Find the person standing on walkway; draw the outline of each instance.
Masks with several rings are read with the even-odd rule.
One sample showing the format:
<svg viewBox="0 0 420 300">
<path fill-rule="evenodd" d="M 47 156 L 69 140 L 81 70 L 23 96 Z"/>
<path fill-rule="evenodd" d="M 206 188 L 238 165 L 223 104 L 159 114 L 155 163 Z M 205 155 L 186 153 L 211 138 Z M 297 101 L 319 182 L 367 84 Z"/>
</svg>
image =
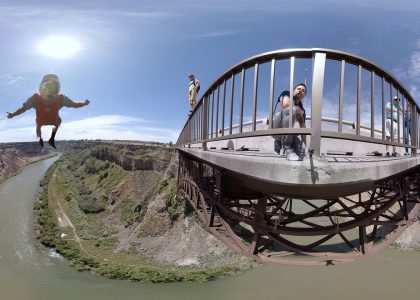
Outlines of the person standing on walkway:
<svg viewBox="0 0 420 300">
<path fill-rule="evenodd" d="M 402 112 L 399 105 L 400 99 L 396 96 L 394 96 L 392 100 L 392 105 L 390 101 L 388 102 L 385 107 L 386 111 L 386 122 L 385 126 L 386 140 L 389 141 L 397 141 L 398 129 L 398 124 L 399 114 L 402 114 Z M 393 151 L 392 156 L 397 156 L 396 147 L 392 145 Z M 390 157 L 390 154 L 388 150 L 390 145 L 386 145 L 386 156 Z M 391 119 L 392 117 L 392 121 L 391 123 Z"/>
<path fill-rule="evenodd" d="M 194 74 L 190 74 L 189 77 L 189 97 L 190 109 L 190 113 L 192 112 L 196 105 L 196 98 L 198 93 L 200 89 L 200 82 L 195 78 Z"/>
<path fill-rule="evenodd" d="M 291 106 L 293 112 L 290 114 L 290 91 L 283 91 L 279 97 L 278 102 L 281 104 L 280 111 L 276 113 L 273 119 L 273 128 L 288 128 L 290 115 L 292 115 L 292 128 L 297 120 L 298 121 L 300 128 L 306 128 L 305 120 L 306 116 L 302 101 L 306 95 L 307 89 L 305 83 L 298 83 L 293 90 L 293 102 Z M 275 137 L 274 145 L 276 153 L 280 154 L 280 149 L 283 148 L 286 154 L 286 159 L 292 161 L 302 161 L 306 150 L 306 137 L 304 134 L 300 140 L 297 135 L 282 135 Z"/>
</svg>

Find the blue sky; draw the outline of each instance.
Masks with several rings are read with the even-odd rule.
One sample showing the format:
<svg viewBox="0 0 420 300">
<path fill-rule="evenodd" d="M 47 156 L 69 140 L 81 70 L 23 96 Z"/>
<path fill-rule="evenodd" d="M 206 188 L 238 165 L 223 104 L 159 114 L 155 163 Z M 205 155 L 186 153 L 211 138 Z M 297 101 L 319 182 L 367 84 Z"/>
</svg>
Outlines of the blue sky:
<svg viewBox="0 0 420 300">
<path fill-rule="evenodd" d="M 329 48 L 346 51 L 365 57 L 389 71 L 401 81 L 419 103 L 420 93 L 420 3 L 416 1 L 375 1 L 371 0 L 335 1 L 247 0 L 173 1 L 76 1 L 16 1 L 0 1 L 0 37 L 2 42 L 0 56 L 0 142 L 36 140 L 34 109 L 10 120 L 6 119 L 6 112 L 15 110 L 38 89 L 43 74 L 54 73 L 60 77 L 62 93 L 76 101 L 91 100 L 91 105 L 78 109 L 63 108 L 60 112 L 63 122 L 56 139 L 121 139 L 159 141 L 164 142 L 175 141 L 186 120 L 189 107 L 187 98 L 188 74 L 194 72 L 202 85 L 201 94 L 220 75 L 231 66 L 246 58 L 263 52 L 287 48 Z M 79 43 L 80 50 L 65 58 L 56 58 L 39 51 L 37 45 L 50 36 L 70 37 Z M 50 129 L 43 129 L 43 136 L 48 138 Z"/>
</svg>

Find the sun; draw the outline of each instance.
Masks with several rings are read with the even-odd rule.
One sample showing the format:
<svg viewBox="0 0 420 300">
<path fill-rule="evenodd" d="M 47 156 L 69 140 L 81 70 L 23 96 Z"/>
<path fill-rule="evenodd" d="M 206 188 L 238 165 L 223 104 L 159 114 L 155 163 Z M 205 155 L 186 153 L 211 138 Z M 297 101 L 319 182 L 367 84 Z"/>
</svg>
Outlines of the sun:
<svg viewBox="0 0 420 300">
<path fill-rule="evenodd" d="M 37 50 L 42 54 L 54 58 L 58 58 L 60 59 L 72 57 L 75 54 L 81 50 L 81 46 L 79 42 L 75 39 L 71 37 L 62 35 L 53 35 L 48 37 L 47 37 L 39 42 L 36 46 Z"/>
</svg>

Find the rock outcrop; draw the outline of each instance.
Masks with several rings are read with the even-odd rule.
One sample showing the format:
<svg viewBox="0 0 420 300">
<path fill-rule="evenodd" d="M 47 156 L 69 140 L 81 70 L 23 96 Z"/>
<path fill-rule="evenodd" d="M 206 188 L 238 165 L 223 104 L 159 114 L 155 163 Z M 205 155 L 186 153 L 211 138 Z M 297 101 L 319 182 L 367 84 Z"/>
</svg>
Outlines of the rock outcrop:
<svg viewBox="0 0 420 300">
<path fill-rule="evenodd" d="M 15 175 L 24 165 L 40 160 L 52 154 L 46 148 L 42 148 L 35 142 L 29 142 L 27 143 L 12 143 L 0 144 L 0 182 L 6 179 L 11 176 Z"/>
<path fill-rule="evenodd" d="M 148 170 L 153 170 L 161 172 L 165 170 L 167 166 L 170 159 L 170 152 L 173 152 L 173 150 L 164 149 L 160 150 L 154 148 L 152 154 L 140 155 L 140 157 L 135 155 L 133 145 L 127 145 L 127 147 L 120 152 L 116 152 L 115 148 L 109 147 L 100 147 L 92 149 L 91 154 L 97 159 L 114 163 L 118 165 L 122 168 L 127 171 Z M 146 148 L 142 148 L 142 150 L 151 150 Z"/>
</svg>

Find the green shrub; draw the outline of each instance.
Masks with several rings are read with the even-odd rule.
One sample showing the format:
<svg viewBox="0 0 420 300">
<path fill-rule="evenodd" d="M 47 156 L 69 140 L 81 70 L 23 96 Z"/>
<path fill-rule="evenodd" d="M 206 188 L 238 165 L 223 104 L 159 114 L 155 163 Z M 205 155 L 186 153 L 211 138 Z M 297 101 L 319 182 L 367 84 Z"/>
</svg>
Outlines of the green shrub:
<svg viewBox="0 0 420 300">
<path fill-rule="evenodd" d="M 125 227 L 129 227 L 130 226 L 135 222 L 140 220 L 144 213 L 142 208 L 137 206 L 137 210 L 133 203 L 127 201 L 123 207 L 122 216 L 121 215 L 121 220 Z"/>
<path fill-rule="evenodd" d="M 98 183 L 99 183 L 104 179 L 108 177 L 108 175 L 109 175 L 107 170 L 105 171 L 100 175 L 98 179 Z"/>
<path fill-rule="evenodd" d="M 83 212 L 88 214 L 91 213 L 97 213 L 101 212 L 105 210 L 105 205 L 96 199 L 97 198 L 86 197 L 80 201 L 79 202 L 78 204 L 80 208 Z"/>
</svg>

